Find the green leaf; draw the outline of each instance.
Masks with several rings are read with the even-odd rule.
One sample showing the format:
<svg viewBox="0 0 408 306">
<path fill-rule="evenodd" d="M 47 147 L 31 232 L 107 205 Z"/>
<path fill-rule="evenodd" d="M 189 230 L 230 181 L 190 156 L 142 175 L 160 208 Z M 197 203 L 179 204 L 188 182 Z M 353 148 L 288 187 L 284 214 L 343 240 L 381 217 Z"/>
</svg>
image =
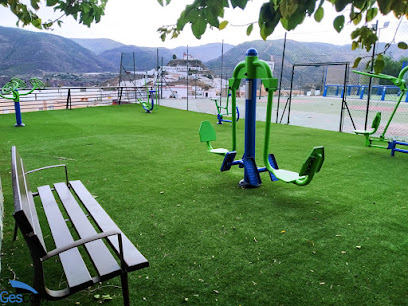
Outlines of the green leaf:
<svg viewBox="0 0 408 306">
<path fill-rule="evenodd" d="M 354 39 L 355 39 L 359 36 L 360 36 L 361 29 L 359 28 L 358 28 L 351 33 L 351 38 Z"/>
<path fill-rule="evenodd" d="M 344 26 L 345 21 L 345 17 L 342 15 L 336 17 L 333 23 L 335 30 L 339 33 L 340 33 Z"/>
<path fill-rule="evenodd" d="M 381 72 L 384 68 L 384 64 L 385 64 L 383 59 L 383 55 L 381 54 L 379 54 L 375 60 L 374 65 L 374 72 L 377 74 Z"/>
<path fill-rule="evenodd" d="M 279 11 L 274 10 L 274 6 L 269 3 L 264 3 L 261 8 L 258 23 L 259 24 L 261 37 L 265 40 L 272 33 L 279 22 L 281 16 Z"/>
<path fill-rule="evenodd" d="M 231 4 L 233 8 L 237 7 L 237 6 L 242 9 L 245 9 L 246 5 L 248 1 L 249 0 L 231 0 Z"/>
<path fill-rule="evenodd" d="M 247 36 L 251 36 L 250 35 L 253 29 L 253 24 L 251 23 L 247 28 L 246 32 Z"/>
<path fill-rule="evenodd" d="M 286 19 L 290 18 L 296 11 L 298 9 L 298 5 L 295 1 L 283 0 L 282 0 L 279 6 L 279 10 L 280 12 L 282 17 Z"/>
<path fill-rule="evenodd" d="M 47 0 L 46 3 L 47 6 L 53 6 L 57 4 L 58 2 L 58 0 Z"/>
<path fill-rule="evenodd" d="M 157 0 L 160 5 L 163 6 L 163 0 Z"/>
<path fill-rule="evenodd" d="M 375 18 L 378 12 L 378 9 L 376 8 L 371 8 L 367 10 L 366 17 L 366 22 L 370 22 L 371 21 Z"/>
<path fill-rule="evenodd" d="M 223 30 L 228 24 L 229 22 L 225 20 L 223 21 L 219 24 L 219 30 Z"/>
<path fill-rule="evenodd" d="M 353 19 L 353 23 L 354 25 L 358 25 L 360 22 L 362 18 L 362 13 L 357 13 Z"/>
<path fill-rule="evenodd" d="M 324 11 L 323 7 L 319 7 L 316 11 L 314 15 L 314 19 L 318 22 L 319 22 L 323 19 L 324 15 Z"/>
<path fill-rule="evenodd" d="M 31 0 L 31 6 L 36 10 L 40 9 L 39 8 L 38 4 L 39 0 Z"/>
<path fill-rule="evenodd" d="M 35 19 L 32 21 L 33 26 L 34 26 L 39 29 L 42 29 L 41 22 L 43 21 L 39 18 Z"/>
<path fill-rule="evenodd" d="M 354 50 L 358 48 L 359 44 L 358 42 L 354 41 L 352 43 L 352 50 Z"/>
<path fill-rule="evenodd" d="M 406 50 L 407 48 L 408 50 L 408 46 L 407 43 L 403 42 L 399 42 L 398 44 L 398 48 Z"/>
<path fill-rule="evenodd" d="M 288 31 L 295 29 L 298 25 L 302 23 L 305 17 L 306 16 L 304 11 L 298 10 L 288 19 L 282 18 L 280 20 L 283 27 Z"/>
<path fill-rule="evenodd" d="M 191 27 L 194 35 L 197 39 L 200 39 L 202 35 L 205 31 L 206 29 L 207 23 L 204 19 L 200 18 L 199 18 L 194 21 L 196 22 L 193 22 Z"/>
<path fill-rule="evenodd" d="M 335 2 L 334 0 L 335 7 L 337 12 L 340 12 L 344 10 L 344 8 L 352 1 L 344 0 L 336 0 Z"/>
<path fill-rule="evenodd" d="M 354 0 L 353 3 L 354 6 L 359 9 L 362 10 L 365 6 L 367 2 L 366 0 Z M 386 0 L 384 1 L 388 1 L 390 0 Z"/>
<path fill-rule="evenodd" d="M 380 11 L 383 15 L 387 15 L 391 10 L 391 5 L 392 7 L 393 2 L 389 0 L 377 0 L 378 6 L 380 10 Z"/>
<path fill-rule="evenodd" d="M 359 64 L 362 59 L 362 57 L 357 57 L 354 62 L 352 68 L 357 68 Z"/>
</svg>

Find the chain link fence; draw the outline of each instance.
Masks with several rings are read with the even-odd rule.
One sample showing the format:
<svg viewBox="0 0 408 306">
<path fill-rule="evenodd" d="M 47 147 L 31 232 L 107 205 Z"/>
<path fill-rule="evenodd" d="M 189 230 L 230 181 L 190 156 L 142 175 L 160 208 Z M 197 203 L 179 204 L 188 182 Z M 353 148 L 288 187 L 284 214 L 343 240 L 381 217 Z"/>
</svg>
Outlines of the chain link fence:
<svg viewBox="0 0 408 306">
<path fill-rule="evenodd" d="M 350 44 L 344 45 L 336 45 L 325 43 L 324 38 L 331 31 L 323 31 L 312 33 L 288 33 L 284 36 L 272 36 L 272 40 L 249 42 L 240 45 L 240 50 L 220 50 L 219 57 L 204 64 L 211 70 L 208 74 L 215 76 L 208 85 L 215 90 L 211 96 L 196 92 L 202 89 L 201 76 L 189 68 L 189 74 L 185 70 L 184 89 L 189 94 L 177 99 L 165 99 L 161 101 L 162 105 L 193 111 L 217 114 L 217 108 L 213 98 L 221 99 L 221 106 L 226 106 L 228 92 L 226 88 L 227 82 L 238 62 L 245 59 L 245 51 L 250 48 L 257 49 L 259 58 L 268 62 L 272 69 L 274 77 L 279 79 L 279 90 L 275 92 L 272 117 L 274 122 L 323 129 L 353 133 L 355 129 L 369 129 L 374 116 L 379 110 L 382 114 L 382 122 L 376 134 L 381 134 L 395 108 L 401 92 L 399 88 L 385 80 L 374 78 L 369 77 L 354 73 L 353 70 L 370 71 L 369 61 L 373 59 L 373 50 L 358 49 L 353 51 Z M 377 34 L 380 42 L 376 45 L 375 52 L 383 54 L 385 65 L 382 73 L 397 76 L 405 63 L 408 63 L 408 51 L 397 48 L 396 43 L 408 40 L 408 22 L 396 21 L 391 23 L 372 25 L 377 27 Z M 394 116 L 386 136 L 391 138 L 408 140 L 408 99 L 405 95 Z M 266 120 L 266 92 L 258 82 L 257 120 Z M 237 103 L 241 118 L 245 117 L 244 87 L 238 91 Z M 339 41 L 350 42 L 349 34 L 339 35 Z M 362 58 L 358 68 L 352 68 L 356 57 Z M 311 42 L 302 42 L 307 35 Z M 389 37 L 393 38 L 392 44 L 388 47 Z M 185 53 L 189 54 L 186 46 Z"/>
</svg>

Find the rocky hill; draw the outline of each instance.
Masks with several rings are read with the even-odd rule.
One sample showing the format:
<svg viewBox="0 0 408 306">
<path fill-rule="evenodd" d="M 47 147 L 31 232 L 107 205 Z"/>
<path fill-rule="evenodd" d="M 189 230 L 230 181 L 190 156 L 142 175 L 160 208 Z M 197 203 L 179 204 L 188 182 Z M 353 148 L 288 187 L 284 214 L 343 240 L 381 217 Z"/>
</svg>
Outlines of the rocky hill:
<svg viewBox="0 0 408 306">
<path fill-rule="evenodd" d="M 70 38 L 76 43 L 98 55 L 104 52 L 105 51 L 120 47 L 125 46 L 125 45 L 119 42 L 109 39 L 90 39 L 74 38 Z"/>
<path fill-rule="evenodd" d="M 87 49 L 82 47 L 73 41 L 53 34 L 33 32 L 14 28 L 0 27 L 0 75 L 39 75 L 49 72 L 58 72 L 79 73 L 117 71 L 117 67 L 108 61 L 104 60 Z"/>
</svg>

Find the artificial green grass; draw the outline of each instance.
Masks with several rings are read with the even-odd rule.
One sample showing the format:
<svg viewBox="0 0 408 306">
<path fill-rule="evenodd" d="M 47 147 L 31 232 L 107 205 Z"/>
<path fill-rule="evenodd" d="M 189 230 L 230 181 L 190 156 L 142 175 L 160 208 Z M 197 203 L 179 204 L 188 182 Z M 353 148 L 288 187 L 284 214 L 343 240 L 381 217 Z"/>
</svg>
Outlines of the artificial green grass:
<svg viewBox="0 0 408 306">
<path fill-rule="evenodd" d="M 344 304 L 369 305 L 407 304 L 408 214 L 406 178 L 408 173 L 408 156 L 398 152 L 393 159 L 389 151 L 365 147 L 363 138 L 355 135 L 283 125 L 273 125 L 270 149 L 274 153 L 281 168 L 297 171 L 314 145 L 325 145 L 326 160 L 321 171 L 307 187 L 271 181 L 266 173 L 262 174 L 263 184 L 259 189 L 243 190 L 236 185 L 243 176 L 243 170 L 236 167 L 225 173 L 220 172 L 222 157 L 206 153 L 206 145 L 199 142 L 198 128 L 202 120 L 210 120 L 215 126 L 218 138 L 213 147 L 231 148 L 231 128 L 226 123 L 222 126 L 215 125 L 215 116 L 165 108 L 146 115 L 139 104 L 23 114 L 24 128 L 14 128 L 14 115 L 0 115 L 0 170 L 5 200 L 5 225 L 0 288 L 11 289 L 7 282 L 15 274 L 19 280 L 31 284 L 31 259 L 21 234 L 16 242 L 11 241 L 14 222 L 12 217 L 13 205 L 10 171 L 10 147 L 16 144 L 28 170 L 52 164 L 67 163 L 70 179 L 80 179 L 124 232 L 150 262 L 151 267 L 128 274 L 132 305 L 172 305 L 184 303 L 196 305 L 279 305 Z M 122 304 L 121 290 L 112 286 L 121 285 L 118 278 L 67 298 L 70 305 L 79 302 L 83 305 L 97 304 L 93 294 L 110 294 L 114 299 L 110 305 Z M 64 180 L 63 173 L 56 170 L 30 176 L 33 187 Z M 257 128 L 257 164 L 262 167 L 264 123 L 259 122 Z M 238 157 L 243 153 L 244 121 L 240 119 L 238 134 Z M 49 286 L 55 288 L 64 284 L 60 274 L 53 272 Z M 67 300 L 52 304 L 65 304 Z"/>
</svg>

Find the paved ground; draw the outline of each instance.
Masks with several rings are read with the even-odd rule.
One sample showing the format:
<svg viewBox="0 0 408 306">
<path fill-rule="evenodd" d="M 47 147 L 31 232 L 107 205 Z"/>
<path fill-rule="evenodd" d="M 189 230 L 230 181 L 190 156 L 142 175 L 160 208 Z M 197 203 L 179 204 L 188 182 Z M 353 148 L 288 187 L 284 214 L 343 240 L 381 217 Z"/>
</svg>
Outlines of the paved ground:
<svg viewBox="0 0 408 306">
<path fill-rule="evenodd" d="M 289 124 L 328 130 L 339 131 L 341 106 L 342 102 L 341 98 L 327 97 L 315 97 L 305 96 L 303 97 L 294 97 L 292 100 Z M 366 110 L 366 100 L 354 99 L 348 99 L 347 102 L 349 113 L 346 109 L 343 114 L 343 131 L 352 133 L 354 129 L 352 122 L 353 120 L 356 129 L 364 129 Z M 387 132 L 387 136 L 401 139 L 408 139 L 408 103 L 402 102 L 397 111 Z M 382 120 L 378 131 L 378 135 L 382 132 L 395 106 L 395 102 L 389 101 L 371 101 L 368 123 L 369 128 L 373 118 L 379 110 L 382 114 Z M 188 110 L 212 114 L 217 114 L 214 102 L 208 99 L 189 99 L 188 104 Z M 162 100 L 160 104 L 166 106 L 183 109 L 187 109 L 187 99 L 183 100 Z M 266 113 L 266 99 L 261 99 L 257 101 L 257 120 L 265 121 Z M 287 108 L 282 118 L 287 98 L 281 98 L 279 110 L 278 122 L 286 124 L 288 121 L 287 115 L 288 113 Z M 237 99 L 237 103 L 239 108 L 241 118 L 245 118 L 245 103 L 244 99 Z M 277 99 L 275 96 L 272 116 L 273 122 L 276 122 Z"/>
</svg>

